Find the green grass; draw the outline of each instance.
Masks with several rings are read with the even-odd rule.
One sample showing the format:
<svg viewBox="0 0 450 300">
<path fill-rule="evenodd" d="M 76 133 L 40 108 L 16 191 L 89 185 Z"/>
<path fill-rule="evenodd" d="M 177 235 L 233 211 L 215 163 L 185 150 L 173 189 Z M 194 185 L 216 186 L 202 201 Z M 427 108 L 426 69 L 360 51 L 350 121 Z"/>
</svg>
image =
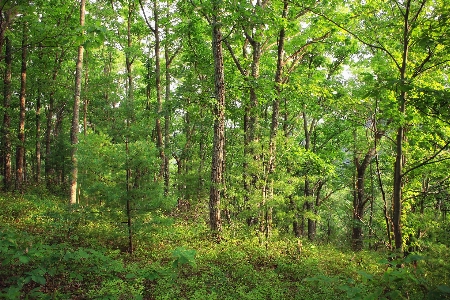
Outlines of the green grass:
<svg viewBox="0 0 450 300">
<path fill-rule="evenodd" d="M 224 240 L 219 244 L 211 242 L 204 212 L 194 218 L 188 212 L 181 216 L 171 212 L 157 211 L 136 213 L 134 229 L 135 252 L 131 255 L 125 252 L 127 245 L 127 231 L 124 214 L 120 209 L 103 207 L 78 207 L 73 211 L 68 211 L 67 200 L 46 194 L 31 193 L 26 195 L 0 194 L 0 263 L 0 298 L 7 299 L 27 298 L 34 299 L 315 299 L 449 299 L 449 248 L 443 245 L 431 244 L 426 251 L 415 258 L 419 259 L 417 266 L 403 260 L 403 268 L 389 267 L 386 260 L 388 253 L 364 251 L 357 253 L 335 247 L 331 244 L 314 244 L 303 240 L 300 250 L 297 239 L 274 232 L 269 242 L 262 246 L 254 231 L 236 224 L 224 227 Z"/>
</svg>

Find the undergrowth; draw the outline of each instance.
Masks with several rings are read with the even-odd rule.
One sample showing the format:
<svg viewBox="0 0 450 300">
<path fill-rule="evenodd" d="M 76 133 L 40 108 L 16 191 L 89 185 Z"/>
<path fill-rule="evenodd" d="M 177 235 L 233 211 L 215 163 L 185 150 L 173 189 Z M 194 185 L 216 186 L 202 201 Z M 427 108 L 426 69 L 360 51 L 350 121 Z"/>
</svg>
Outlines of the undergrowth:
<svg viewBox="0 0 450 300">
<path fill-rule="evenodd" d="M 127 251 L 127 230 L 122 211 L 104 207 L 76 207 L 69 212 L 65 200 L 54 196 L 33 193 L 25 195 L 0 194 L 0 223 L 0 298 L 7 299 L 230 299 L 450 299 L 449 276 L 449 249 L 442 245 L 431 245 L 426 252 L 412 255 L 398 261 L 390 259 L 387 252 L 362 251 L 358 253 L 336 248 L 331 244 L 313 244 L 274 232 L 270 240 L 263 243 L 254 231 L 244 227 L 236 228 L 232 224 L 224 227 L 224 240 L 219 244 L 211 242 L 206 221 L 200 218 L 192 219 L 179 217 L 165 211 L 158 210 L 137 216 L 134 221 L 134 233 L 135 250 L 131 256 Z"/>
</svg>

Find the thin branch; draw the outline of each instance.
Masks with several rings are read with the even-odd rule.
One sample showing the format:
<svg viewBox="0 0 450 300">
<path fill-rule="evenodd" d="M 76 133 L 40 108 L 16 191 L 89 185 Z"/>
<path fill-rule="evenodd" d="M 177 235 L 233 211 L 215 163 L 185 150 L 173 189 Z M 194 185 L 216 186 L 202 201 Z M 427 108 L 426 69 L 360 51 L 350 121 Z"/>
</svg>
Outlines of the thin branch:
<svg viewBox="0 0 450 300">
<path fill-rule="evenodd" d="M 376 45 L 365 41 L 365 40 L 355 33 L 351 31 L 342 25 L 333 20 L 321 13 L 317 12 L 314 11 L 309 8 L 310 11 L 315 14 L 322 17 L 339 28 L 351 35 L 363 44 L 369 47 L 376 49 L 378 49 L 386 53 L 392 60 L 395 64 L 399 71 L 400 69 L 401 71 L 401 67 L 391 52 L 384 47 L 380 42 L 377 42 L 381 45 Z"/>
<path fill-rule="evenodd" d="M 293 59 L 292 63 L 290 67 L 287 72 L 289 74 L 294 70 L 297 65 L 297 62 L 302 59 L 305 53 L 299 56 L 300 53 L 302 52 L 309 46 L 320 41 L 321 41 L 329 36 L 331 32 L 329 32 L 320 37 L 318 37 L 309 41 L 288 57 L 285 61 L 282 66 L 284 66 L 289 60 Z"/>
<path fill-rule="evenodd" d="M 173 52 L 172 56 L 169 57 L 169 59 L 167 63 L 167 65 L 171 65 L 171 64 L 173 60 L 180 51 L 181 51 L 182 47 L 181 45 L 179 46 L 178 46 L 174 53 Z"/>
<path fill-rule="evenodd" d="M 410 23 L 414 23 L 417 19 L 419 15 L 422 11 L 424 7 L 427 0 L 423 0 L 421 3 L 420 7 L 419 8 L 414 16 L 411 20 Z"/>
<path fill-rule="evenodd" d="M 413 74 L 412 77 L 413 78 L 417 77 L 418 75 L 422 73 L 423 67 L 424 67 L 426 63 L 428 63 L 433 56 L 433 52 L 429 47 L 428 51 L 428 55 L 427 56 L 422 62 L 416 69 Z"/>
<path fill-rule="evenodd" d="M 139 0 L 139 2 L 142 12 L 144 16 L 145 21 L 149 29 L 155 34 L 156 34 L 156 30 L 153 28 L 148 19 L 145 12 L 142 2 L 142 0 Z"/>
<path fill-rule="evenodd" d="M 436 163 L 450 159 L 450 157 L 445 157 L 441 159 L 435 160 L 434 159 L 443 151 L 449 146 L 450 142 L 449 140 L 442 148 L 430 157 L 426 159 L 417 165 L 412 167 L 404 172 L 401 176 L 402 177 L 414 170 L 419 168 L 423 166 L 431 164 Z"/>
<path fill-rule="evenodd" d="M 230 53 L 235 64 L 240 72 L 243 76 L 247 76 L 247 72 L 243 69 L 241 64 L 240 63 L 233 50 L 228 40 L 224 40 L 224 42 L 227 48 Z"/>
<path fill-rule="evenodd" d="M 419 72 L 417 73 L 416 77 L 421 74 L 426 72 L 427 71 L 443 64 L 445 64 L 449 62 L 450 62 L 450 59 L 446 59 L 448 60 L 444 60 L 433 65 L 427 68 L 425 68 Z"/>
</svg>

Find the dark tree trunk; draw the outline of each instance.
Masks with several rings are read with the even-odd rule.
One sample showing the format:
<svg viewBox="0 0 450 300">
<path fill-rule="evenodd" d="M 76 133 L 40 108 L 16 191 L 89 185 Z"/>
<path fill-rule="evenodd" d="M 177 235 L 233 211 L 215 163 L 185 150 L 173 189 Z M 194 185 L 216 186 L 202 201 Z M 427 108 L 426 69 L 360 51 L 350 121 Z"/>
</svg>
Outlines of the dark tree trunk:
<svg viewBox="0 0 450 300">
<path fill-rule="evenodd" d="M 222 44 L 222 36 L 220 24 L 218 17 L 219 9 L 217 0 L 212 0 L 213 5 L 212 28 L 212 49 L 214 61 L 215 83 L 215 94 L 216 102 L 214 108 L 214 131 L 213 148 L 211 172 L 211 181 L 209 205 L 210 219 L 210 227 L 213 234 L 217 241 L 220 242 L 221 223 L 220 206 L 221 196 L 223 188 L 223 175 L 225 139 L 225 95 L 224 72 Z"/>
<path fill-rule="evenodd" d="M 160 51 L 161 46 L 159 28 L 159 13 L 158 8 L 157 1 L 153 1 L 154 26 L 153 31 L 155 39 L 155 46 L 154 50 L 155 60 L 155 78 L 156 92 L 157 104 L 156 127 L 156 143 L 159 150 L 160 160 L 160 168 L 159 177 L 164 179 L 165 171 L 165 164 L 166 160 L 165 156 L 164 147 L 163 131 L 161 121 L 161 116 L 163 112 L 162 101 L 161 74 L 161 60 L 160 62 L 161 49 Z M 168 192 L 165 186 L 165 195 Z"/>
<path fill-rule="evenodd" d="M 41 100 L 40 91 L 38 88 L 38 93 L 36 103 L 36 111 L 35 120 L 36 132 L 35 137 L 36 141 L 35 142 L 35 164 L 36 162 L 35 169 L 35 181 L 38 185 L 40 183 L 41 169 Z"/>
<path fill-rule="evenodd" d="M 277 96 L 276 97 L 272 104 L 272 112 L 270 133 L 269 156 L 269 172 L 273 173 L 275 169 L 276 145 L 276 136 L 278 131 L 279 119 L 279 111 L 280 101 L 282 89 L 283 77 L 284 56 L 285 48 L 284 50 L 286 29 L 282 27 L 279 32 L 278 36 L 277 55 L 277 65 L 275 75 L 275 88 Z M 287 18 L 288 8 L 288 2 L 289 1 L 285 0 L 283 8 L 282 16 L 283 20 Z"/>
<path fill-rule="evenodd" d="M 363 231 L 362 229 L 364 213 L 366 204 L 369 199 L 365 194 L 365 175 L 367 168 L 370 164 L 370 162 L 376 153 L 375 147 L 372 147 L 366 154 L 362 162 L 359 161 L 358 157 L 355 157 L 356 172 L 355 195 L 353 205 L 353 223 L 352 244 L 353 250 L 357 251 L 362 250 L 363 246 Z"/>
<path fill-rule="evenodd" d="M 25 153 L 25 131 L 26 109 L 26 83 L 27 61 L 27 27 L 25 23 L 23 26 L 22 51 L 21 74 L 21 83 L 19 101 L 19 117 L 18 140 L 18 144 L 16 150 L 16 190 L 22 190 L 24 181 Z"/>
<path fill-rule="evenodd" d="M 2 133 L 3 145 L 2 149 L 3 163 L 3 188 L 6 192 L 11 189 L 12 181 L 12 165 L 11 161 L 12 157 L 11 140 L 11 134 L 10 129 L 11 123 L 10 110 L 11 98 L 12 54 L 12 43 L 10 38 L 6 36 L 5 41 L 6 48 L 5 57 L 5 71 L 3 93 L 4 98 L 3 103 L 4 113 L 3 120 Z"/>
</svg>

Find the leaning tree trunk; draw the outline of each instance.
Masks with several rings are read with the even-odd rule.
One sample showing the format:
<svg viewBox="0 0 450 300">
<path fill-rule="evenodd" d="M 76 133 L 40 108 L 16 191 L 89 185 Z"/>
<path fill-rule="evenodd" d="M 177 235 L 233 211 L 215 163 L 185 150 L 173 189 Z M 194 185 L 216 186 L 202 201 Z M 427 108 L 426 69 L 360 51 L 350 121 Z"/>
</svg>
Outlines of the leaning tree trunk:
<svg viewBox="0 0 450 300">
<path fill-rule="evenodd" d="M 81 85 L 82 77 L 83 57 L 84 49 L 83 45 L 79 45 L 78 50 L 78 57 L 76 65 L 75 86 L 75 91 L 73 111 L 72 125 L 71 132 L 71 140 L 72 152 L 71 156 L 72 162 L 72 174 L 70 188 L 70 204 L 77 204 L 77 188 L 78 170 L 77 151 L 79 124 L 79 111 L 80 107 Z M 81 0 L 80 7 L 80 26 L 84 26 L 85 20 L 85 0 Z"/>
<path fill-rule="evenodd" d="M 210 228 L 215 238 L 220 242 L 221 223 L 220 204 L 222 190 L 223 178 L 224 155 L 225 137 L 224 133 L 225 129 L 224 123 L 225 117 L 225 96 L 224 71 L 222 45 L 222 36 L 220 22 L 217 15 L 219 9 L 217 0 L 213 0 L 213 8 L 214 14 L 212 18 L 212 49 L 214 61 L 215 83 L 215 95 L 216 101 L 214 109 L 214 132 L 213 149 L 211 175 L 211 181 L 209 205 L 210 219 Z"/>
</svg>

